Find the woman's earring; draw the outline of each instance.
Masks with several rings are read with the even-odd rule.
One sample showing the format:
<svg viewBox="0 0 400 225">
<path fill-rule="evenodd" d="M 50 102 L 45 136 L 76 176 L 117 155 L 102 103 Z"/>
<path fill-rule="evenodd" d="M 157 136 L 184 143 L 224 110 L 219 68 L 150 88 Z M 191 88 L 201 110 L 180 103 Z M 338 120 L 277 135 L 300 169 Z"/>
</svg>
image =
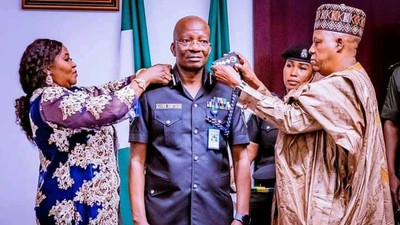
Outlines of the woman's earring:
<svg viewBox="0 0 400 225">
<path fill-rule="evenodd" d="M 46 80 L 46 84 L 50 86 L 51 85 L 53 84 L 53 80 L 50 74 L 51 73 L 47 73 Z"/>
</svg>

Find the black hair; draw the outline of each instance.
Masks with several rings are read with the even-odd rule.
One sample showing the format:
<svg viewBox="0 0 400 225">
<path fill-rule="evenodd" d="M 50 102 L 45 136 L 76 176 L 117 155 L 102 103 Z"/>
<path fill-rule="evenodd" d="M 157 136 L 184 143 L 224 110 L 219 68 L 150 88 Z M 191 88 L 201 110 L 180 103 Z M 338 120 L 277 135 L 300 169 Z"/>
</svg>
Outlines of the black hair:
<svg viewBox="0 0 400 225">
<path fill-rule="evenodd" d="M 56 56 L 60 54 L 63 44 L 59 41 L 48 39 L 37 39 L 27 46 L 21 58 L 19 70 L 19 78 L 21 86 L 26 95 L 15 100 L 16 123 L 20 125 L 22 129 L 26 134 L 29 141 L 34 140 L 29 118 L 30 102 L 30 98 L 35 90 L 42 87 L 47 86 L 46 82 L 47 70 L 54 62 Z"/>
</svg>

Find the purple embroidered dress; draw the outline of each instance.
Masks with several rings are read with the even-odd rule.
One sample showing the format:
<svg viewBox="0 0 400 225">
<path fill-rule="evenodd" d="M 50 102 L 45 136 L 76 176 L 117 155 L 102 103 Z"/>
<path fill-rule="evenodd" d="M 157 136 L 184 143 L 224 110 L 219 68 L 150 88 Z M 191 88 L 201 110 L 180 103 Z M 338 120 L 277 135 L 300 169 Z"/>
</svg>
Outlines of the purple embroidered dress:
<svg viewBox="0 0 400 225">
<path fill-rule="evenodd" d="M 66 224 L 70 225 L 79 224 L 118 224 L 119 196 L 118 190 L 120 183 L 118 172 L 116 154 L 116 135 L 112 124 L 125 119 L 135 100 L 135 90 L 129 86 L 130 79 L 126 78 L 121 80 L 108 83 L 102 86 L 89 88 L 75 87 L 68 89 L 61 87 L 47 87 L 35 90 L 31 99 L 30 116 L 34 141 L 39 149 L 40 161 L 40 167 L 35 211 L 36 211 L 37 224 Z"/>
</svg>

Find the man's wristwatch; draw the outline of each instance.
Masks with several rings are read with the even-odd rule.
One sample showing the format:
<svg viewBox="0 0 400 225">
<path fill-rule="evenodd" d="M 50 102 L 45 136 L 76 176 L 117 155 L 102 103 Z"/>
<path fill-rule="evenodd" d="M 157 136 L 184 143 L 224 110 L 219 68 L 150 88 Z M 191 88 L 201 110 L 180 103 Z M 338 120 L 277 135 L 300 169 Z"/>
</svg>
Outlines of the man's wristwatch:
<svg viewBox="0 0 400 225">
<path fill-rule="evenodd" d="M 239 221 L 240 222 L 244 225 L 249 225 L 251 220 L 249 215 L 247 215 L 235 214 L 234 219 L 235 220 Z"/>
</svg>

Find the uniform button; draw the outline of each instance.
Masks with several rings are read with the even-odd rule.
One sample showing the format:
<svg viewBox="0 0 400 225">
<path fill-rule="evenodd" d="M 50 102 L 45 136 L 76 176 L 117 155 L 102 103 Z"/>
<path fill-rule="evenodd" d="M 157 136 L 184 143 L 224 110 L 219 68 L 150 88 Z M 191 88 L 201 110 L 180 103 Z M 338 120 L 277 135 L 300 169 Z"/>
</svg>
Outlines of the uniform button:
<svg viewBox="0 0 400 225">
<path fill-rule="evenodd" d="M 197 134 L 198 132 L 198 130 L 196 128 L 194 131 L 194 134 Z"/>
<path fill-rule="evenodd" d="M 198 105 L 197 102 L 196 104 L 195 102 L 194 107 L 196 107 L 197 109 Z"/>
<path fill-rule="evenodd" d="M 267 126 L 266 129 L 270 129 L 270 126 Z"/>
<path fill-rule="evenodd" d="M 200 158 L 196 155 L 194 157 L 195 162 L 196 161 Z"/>
<path fill-rule="evenodd" d="M 150 194 L 154 194 L 154 192 L 156 191 L 152 190 L 151 189 Z"/>
<path fill-rule="evenodd" d="M 220 120 L 218 120 L 219 125 L 222 121 Z"/>
<path fill-rule="evenodd" d="M 198 185 L 197 184 L 193 184 L 193 188 L 196 189 L 197 189 Z"/>
<path fill-rule="evenodd" d="M 166 122 L 167 125 L 170 125 L 171 123 L 170 119 L 169 121 L 168 119 Z"/>
</svg>

